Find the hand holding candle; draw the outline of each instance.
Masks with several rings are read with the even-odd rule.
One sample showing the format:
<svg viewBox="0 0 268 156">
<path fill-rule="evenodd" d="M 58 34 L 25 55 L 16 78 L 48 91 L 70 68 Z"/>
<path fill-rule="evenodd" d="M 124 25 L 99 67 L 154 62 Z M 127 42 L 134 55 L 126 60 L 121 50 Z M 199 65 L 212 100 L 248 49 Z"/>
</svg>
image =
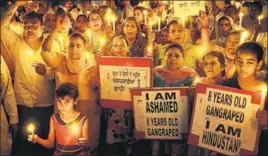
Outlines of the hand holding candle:
<svg viewBox="0 0 268 156">
<path fill-rule="evenodd" d="M 32 123 L 30 123 L 27 127 L 27 131 L 31 133 L 32 134 L 28 135 L 28 141 L 35 143 L 37 142 L 37 135 L 34 134 L 35 129 L 35 125 Z"/>
<path fill-rule="evenodd" d="M 258 16 L 259 25 L 261 25 L 261 20 L 263 19 L 263 15 L 259 15 L 261 16 Z"/>
</svg>

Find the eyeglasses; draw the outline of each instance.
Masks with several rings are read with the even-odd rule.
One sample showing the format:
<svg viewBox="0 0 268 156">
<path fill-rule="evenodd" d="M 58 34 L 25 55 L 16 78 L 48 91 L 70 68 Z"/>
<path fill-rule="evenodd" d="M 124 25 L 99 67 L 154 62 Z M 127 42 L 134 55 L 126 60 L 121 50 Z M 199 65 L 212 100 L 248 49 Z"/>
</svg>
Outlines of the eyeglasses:
<svg viewBox="0 0 268 156">
<path fill-rule="evenodd" d="M 170 60 L 170 58 L 175 57 L 177 59 L 181 57 L 182 56 L 177 53 L 167 53 L 167 56 Z"/>
<path fill-rule="evenodd" d="M 39 26 L 35 25 L 24 25 L 24 30 L 28 30 L 31 29 L 35 30 L 38 29 Z"/>
</svg>

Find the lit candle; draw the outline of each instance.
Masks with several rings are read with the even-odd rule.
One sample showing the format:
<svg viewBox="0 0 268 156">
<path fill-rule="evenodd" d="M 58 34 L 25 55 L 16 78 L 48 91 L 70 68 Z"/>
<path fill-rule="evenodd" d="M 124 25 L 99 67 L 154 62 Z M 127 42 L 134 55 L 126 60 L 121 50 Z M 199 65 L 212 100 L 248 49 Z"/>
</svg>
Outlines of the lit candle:
<svg viewBox="0 0 268 156">
<path fill-rule="evenodd" d="M 100 51 L 101 51 L 105 42 L 105 39 L 103 38 L 101 38 L 100 43 Z"/>
<path fill-rule="evenodd" d="M 240 7 L 240 2 L 235 2 L 236 9 L 238 10 Z"/>
<path fill-rule="evenodd" d="M 145 10 L 143 11 L 144 15 L 144 21 L 145 19 L 144 24 L 147 25 L 147 11 Z"/>
<path fill-rule="evenodd" d="M 63 37 L 62 36 L 58 36 L 58 38 L 60 46 L 61 52 L 64 48 L 64 46 L 63 43 L 64 45 L 63 41 Z"/>
<path fill-rule="evenodd" d="M 152 56 L 152 50 L 153 52 L 152 48 L 153 50 L 152 46 L 148 46 L 147 51 L 149 56 Z"/>
<path fill-rule="evenodd" d="M 241 45 L 244 41 L 245 43 L 245 41 L 248 36 L 248 32 L 246 31 L 244 31 L 241 36 L 240 43 Z"/>
<path fill-rule="evenodd" d="M 91 43 L 92 39 L 91 41 L 91 33 L 90 29 L 87 29 L 86 34 L 87 34 L 89 39 L 89 43 Z"/>
<path fill-rule="evenodd" d="M 158 30 L 160 33 L 161 29 L 161 19 L 162 18 L 158 17 Z"/>
<path fill-rule="evenodd" d="M 74 134 L 75 132 L 76 140 L 78 140 L 79 135 L 78 137 L 79 129 L 79 125 L 76 123 L 75 122 L 72 126 L 73 130 Z"/>
<path fill-rule="evenodd" d="M 150 21 L 149 24 L 149 30 L 151 31 L 153 27 L 153 21 Z"/>
<path fill-rule="evenodd" d="M 30 51 L 26 51 L 27 54 L 31 56 L 34 54 L 33 52 L 29 50 Z"/>
<path fill-rule="evenodd" d="M 185 16 L 182 16 L 181 20 L 182 18 L 182 23 L 184 29 L 185 27 Z"/>
<path fill-rule="evenodd" d="M 33 123 L 30 123 L 27 127 L 28 133 L 29 131 L 32 135 L 32 139 L 34 140 L 34 135 L 35 127 Z"/>
<path fill-rule="evenodd" d="M 267 86 L 266 85 L 262 87 L 262 92 L 261 101 L 260 110 L 264 110 L 265 106 L 265 101 L 267 94 Z"/>
<path fill-rule="evenodd" d="M 112 16 L 112 19 L 113 31 L 115 35 L 115 16 Z"/>
<path fill-rule="evenodd" d="M 258 16 L 259 26 L 261 23 L 261 21 L 263 17 L 263 15 L 259 15 L 261 16 Z"/>
<path fill-rule="evenodd" d="M 242 27 L 242 21 L 244 14 L 241 12 L 239 15 L 239 26 Z"/>
<path fill-rule="evenodd" d="M 110 24 L 111 22 L 111 17 L 110 19 L 111 13 L 111 11 L 108 7 L 106 14 L 107 24 Z"/>
</svg>

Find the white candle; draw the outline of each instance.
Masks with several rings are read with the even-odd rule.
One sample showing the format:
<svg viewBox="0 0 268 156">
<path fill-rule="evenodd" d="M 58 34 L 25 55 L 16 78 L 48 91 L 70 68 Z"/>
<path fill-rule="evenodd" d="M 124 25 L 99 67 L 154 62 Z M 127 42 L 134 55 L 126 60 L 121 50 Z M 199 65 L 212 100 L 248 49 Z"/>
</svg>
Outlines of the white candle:
<svg viewBox="0 0 268 156">
<path fill-rule="evenodd" d="M 182 16 L 182 23 L 184 29 L 185 27 L 185 16 Z"/>
<path fill-rule="evenodd" d="M 32 123 L 31 123 L 27 126 L 27 130 L 32 134 L 32 142 L 34 140 L 34 136 L 35 134 L 34 133 L 35 129 L 35 125 Z"/>
<path fill-rule="evenodd" d="M 261 21 L 263 17 L 263 15 L 259 15 L 261 16 L 258 16 L 259 26 L 261 23 Z"/>
<path fill-rule="evenodd" d="M 245 43 L 245 41 L 248 36 L 248 32 L 246 31 L 244 32 L 243 32 L 241 36 L 240 43 L 241 45 L 244 41 Z"/>
<path fill-rule="evenodd" d="M 147 11 L 142 12 L 144 13 L 144 21 L 145 19 L 144 24 L 147 25 Z"/>
<path fill-rule="evenodd" d="M 64 49 L 63 37 L 62 36 L 58 36 L 58 39 L 60 43 L 59 42 L 60 46 L 61 51 L 65 50 Z"/>
<path fill-rule="evenodd" d="M 267 86 L 263 86 L 262 91 L 261 101 L 260 110 L 264 110 L 265 106 L 265 101 L 267 94 Z"/>
<path fill-rule="evenodd" d="M 152 46 L 148 46 L 147 51 L 149 56 L 152 56 L 152 50 L 153 52 L 152 48 L 153 50 Z"/>
<path fill-rule="evenodd" d="M 162 18 L 158 17 L 158 30 L 160 33 L 161 29 L 161 19 Z"/>
<path fill-rule="evenodd" d="M 241 2 L 235 2 L 236 9 L 238 10 L 239 9 L 241 4 L 239 3 Z"/>
<path fill-rule="evenodd" d="M 112 21 L 113 31 L 115 35 L 115 16 L 112 16 Z"/>
<path fill-rule="evenodd" d="M 92 39 L 91 41 L 91 32 L 88 28 L 86 32 L 87 34 L 89 39 L 89 43 L 91 43 Z"/>
<path fill-rule="evenodd" d="M 79 129 L 79 125 L 76 123 L 75 122 L 72 126 L 73 130 L 74 134 L 75 132 L 76 140 L 78 140 L 79 135 L 78 137 Z"/>
<path fill-rule="evenodd" d="M 244 15 L 245 14 L 241 13 L 239 15 L 239 26 L 242 27 L 242 20 Z"/>
</svg>

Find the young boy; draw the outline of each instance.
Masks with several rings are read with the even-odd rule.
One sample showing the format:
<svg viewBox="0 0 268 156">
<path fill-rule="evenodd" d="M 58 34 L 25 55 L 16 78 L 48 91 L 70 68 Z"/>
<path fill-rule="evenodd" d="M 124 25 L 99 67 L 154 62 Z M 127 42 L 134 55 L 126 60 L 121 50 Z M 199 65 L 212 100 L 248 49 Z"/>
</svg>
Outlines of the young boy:
<svg viewBox="0 0 268 156">
<path fill-rule="evenodd" d="M 237 55 L 235 60 L 235 64 L 238 76 L 224 81 L 222 85 L 236 88 L 250 91 L 254 91 L 258 92 L 262 91 L 263 88 L 267 88 L 267 84 L 263 81 L 257 79 L 256 76 L 256 72 L 261 68 L 263 61 L 263 50 L 261 46 L 255 42 L 246 42 L 239 46 L 237 50 Z M 256 116 L 258 121 L 259 126 L 263 129 L 263 130 L 260 137 L 258 155 L 268 155 L 268 152 L 266 148 L 268 147 L 267 118 L 267 113 L 268 107 L 267 102 L 266 100 L 265 110 L 258 111 Z"/>
<path fill-rule="evenodd" d="M 47 148 L 53 148 L 55 144 L 55 138 L 56 140 L 56 150 L 54 155 L 81 155 L 85 154 L 86 155 L 84 147 L 87 145 L 88 131 L 88 120 L 86 116 L 81 114 L 75 110 L 75 105 L 77 104 L 79 95 L 78 88 L 74 85 L 70 83 L 64 83 L 56 90 L 57 106 L 59 110 L 59 114 L 53 115 L 50 120 L 50 128 L 49 132 L 48 139 L 44 139 L 35 134 L 33 138 L 32 134 L 28 136 L 28 141 L 31 141 L 33 143 L 38 143 L 43 146 Z"/>
</svg>

